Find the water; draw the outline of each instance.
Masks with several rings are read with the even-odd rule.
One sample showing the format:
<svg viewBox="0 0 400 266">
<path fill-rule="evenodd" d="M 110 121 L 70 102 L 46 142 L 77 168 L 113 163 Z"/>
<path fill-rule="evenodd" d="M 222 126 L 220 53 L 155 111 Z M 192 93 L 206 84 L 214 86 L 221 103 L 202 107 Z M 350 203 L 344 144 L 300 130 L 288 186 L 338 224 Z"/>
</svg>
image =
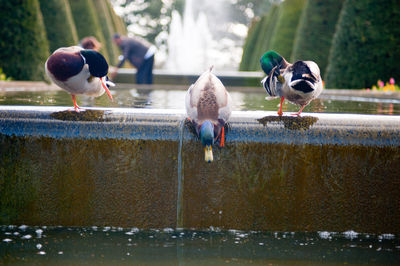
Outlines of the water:
<svg viewBox="0 0 400 266">
<path fill-rule="evenodd" d="M 159 265 L 219 265 L 223 264 L 246 265 L 331 265 L 341 264 L 355 265 L 368 263 L 374 265 L 397 265 L 400 260 L 400 239 L 393 235 L 373 235 L 361 234 L 351 231 L 341 233 L 323 232 L 310 233 L 278 232 L 248 232 L 235 230 L 221 231 L 216 227 L 201 231 L 189 230 L 176 230 L 169 228 L 154 230 L 140 230 L 136 228 L 99 227 L 81 228 L 53 227 L 32 227 L 0 226 L 0 264 L 18 265 L 22 263 L 56 265 L 75 265 L 83 263 L 87 265 L 106 264 L 130 265 L 134 264 Z"/>
<path fill-rule="evenodd" d="M 178 72 L 186 71 L 191 72 L 200 72 L 209 67 L 211 61 L 209 57 L 209 47 L 213 42 L 211 34 L 209 29 L 206 15 L 202 12 L 199 13 L 196 21 L 193 11 L 193 5 L 192 0 L 186 0 L 183 17 L 182 19 L 178 11 L 174 10 L 172 13 L 170 31 L 168 42 L 168 59 L 166 63 L 166 69 Z"/>
<path fill-rule="evenodd" d="M 184 9 L 182 17 L 177 10 L 173 10 L 171 16 L 170 31 L 168 35 L 168 57 L 164 66 L 165 69 L 179 73 L 201 73 L 206 69 L 213 65 L 220 70 L 236 70 L 240 62 L 241 58 L 243 41 L 247 33 L 247 26 L 238 22 L 237 18 L 232 20 L 231 15 L 232 10 L 230 10 L 231 4 L 229 1 L 214 0 L 202 1 L 184 0 Z"/>
<path fill-rule="evenodd" d="M 182 153 L 183 147 L 183 136 L 185 127 L 185 123 L 186 119 L 182 119 L 184 120 L 180 121 L 179 128 L 179 138 L 178 161 L 178 171 L 177 176 L 178 176 L 177 197 L 177 228 L 182 228 L 183 226 L 183 184 L 184 180 L 183 167 Z"/>
<path fill-rule="evenodd" d="M 78 104 L 83 107 L 120 107 L 182 109 L 184 108 L 184 99 L 186 92 L 185 87 L 178 87 L 178 89 L 170 89 L 166 90 L 161 87 L 152 89 L 142 89 L 133 87 L 128 89 L 117 89 L 112 91 L 114 102 L 111 102 L 106 95 L 96 98 L 84 96 L 78 96 L 77 99 Z M 304 112 L 333 113 L 377 114 L 394 115 L 400 115 L 400 99 L 378 99 L 371 97 L 327 96 L 321 95 L 320 98 L 313 100 L 304 110 Z M 0 92 L 0 105 L 33 105 L 56 106 L 72 106 L 71 96 L 67 93 L 61 90 L 53 90 L 49 91 L 6 91 Z M 266 100 L 266 93 L 261 89 L 253 88 L 247 91 L 230 90 L 234 103 L 234 110 L 256 110 L 277 111 L 279 106 L 280 99 Z M 299 107 L 285 101 L 284 106 L 284 112 L 297 112 Z"/>
</svg>

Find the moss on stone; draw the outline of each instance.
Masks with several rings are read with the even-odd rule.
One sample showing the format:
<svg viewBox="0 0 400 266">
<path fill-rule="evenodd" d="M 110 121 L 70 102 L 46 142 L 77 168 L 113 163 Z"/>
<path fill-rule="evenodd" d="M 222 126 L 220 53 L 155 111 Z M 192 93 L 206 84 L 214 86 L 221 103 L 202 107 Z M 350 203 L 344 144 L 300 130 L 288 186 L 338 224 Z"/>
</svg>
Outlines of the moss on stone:
<svg viewBox="0 0 400 266">
<path fill-rule="evenodd" d="M 50 116 L 51 117 L 55 119 L 67 121 L 91 121 L 104 122 L 111 121 L 110 119 L 105 116 L 105 112 L 101 110 L 91 110 L 90 109 L 83 111 L 79 112 L 69 111 L 63 111 L 51 113 Z"/>
<path fill-rule="evenodd" d="M 38 0 L 24 0 L 22 1 L 1 1 L 0 16 L 1 16 L 0 45 L 0 68 L 2 68 L 5 75 L 16 80 L 46 80 L 44 68 L 44 64 L 49 54 L 49 48 L 42 16 L 40 9 Z"/>
<path fill-rule="evenodd" d="M 264 117 L 256 120 L 259 122 L 265 126 L 266 126 L 270 123 L 274 123 L 283 124 L 285 128 L 292 130 L 304 130 L 309 129 L 312 125 L 318 121 L 318 117 L 308 116 L 297 117 L 287 116 L 266 116 Z"/>
<path fill-rule="evenodd" d="M 40 8 L 43 15 L 43 19 L 45 25 L 50 48 L 50 53 L 61 47 L 71 46 L 78 44 L 78 37 L 75 26 L 68 0 L 40 0 Z"/>
</svg>

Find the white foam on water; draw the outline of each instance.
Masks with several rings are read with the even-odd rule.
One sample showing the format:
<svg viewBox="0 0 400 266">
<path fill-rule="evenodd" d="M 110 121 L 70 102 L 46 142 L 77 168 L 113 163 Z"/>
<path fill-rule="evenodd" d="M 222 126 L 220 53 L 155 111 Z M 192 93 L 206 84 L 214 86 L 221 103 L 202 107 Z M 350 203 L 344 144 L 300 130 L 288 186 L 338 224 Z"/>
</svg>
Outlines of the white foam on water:
<svg viewBox="0 0 400 266">
<path fill-rule="evenodd" d="M 38 229 L 35 231 L 37 235 L 37 238 L 41 238 L 42 236 L 43 230 L 42 229 Z"/>
<path fill-rule="evenodd" d="M 7 243 L 12 241 L 12 239 L 6 238 L 2 240 L 4 241 L 2 242 L 6 242 Z"/>
<path fill-rule="evenodd" d="M 21 239 L 26 239 L 24 240 L 30 239 L 33 237 L 29 234 L 26 235 L 22 236 Z"/>
<path fill-rule="evenodd" d="M 395 239 L 395 235 L 393 234 L 382 234 L 378 236 L 379 239 L 383 239 L 390 240 Z"/>
<path fill-rule="evenodd" d="M 173 233 L 174 231 L 174 229 L 170 228 L 165 228 L 164 227 L 163 232 L 168 233 Z"/>
<path fill-rule="evenodd" d="M 26 225 L 22 225 L 18 227 L 20 230 L 25 230 L 29 227 Z"/>
<path fill-rule="evenodd" d="M 131 228 L 131 232 L 137 233 L 141 230 L 140 229 L 136 227 L 132 227 L 134 228 Z"/>
<path fill-rule="evenodd" d="M 354 239 L 358 237 L 359 233 L 356 232 L 352 230 L 347 231 L 343 232 L 344 237 L 348 239 Z"/>
<path fill-rule="evenodd" d="M 331 233 L 326 231 L 320 231 L 322 232 L 318 232 L 320 238 L 323 239 L 328 239 L 331 235 Z"/>
</svg>

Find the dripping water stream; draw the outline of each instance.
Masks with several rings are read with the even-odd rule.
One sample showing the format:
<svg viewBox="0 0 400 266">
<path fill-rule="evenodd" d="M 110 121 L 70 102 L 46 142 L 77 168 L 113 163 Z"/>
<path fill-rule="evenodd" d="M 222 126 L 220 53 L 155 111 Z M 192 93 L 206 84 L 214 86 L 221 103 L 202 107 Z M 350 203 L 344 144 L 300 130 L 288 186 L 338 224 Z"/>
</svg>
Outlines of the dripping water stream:
<svg viewBox="0 0 400 266">
<path fill-rule="evenodd" d="M 178 159 L 178 174 L 177 205 L 177 220 L 176 227 L 179 228 L 183 228 L 183 186 L 184 180 L 182 160 L 183 138 L 186 117 L 180 121 L 179 126 L 179 138 Z"/>
</svg>

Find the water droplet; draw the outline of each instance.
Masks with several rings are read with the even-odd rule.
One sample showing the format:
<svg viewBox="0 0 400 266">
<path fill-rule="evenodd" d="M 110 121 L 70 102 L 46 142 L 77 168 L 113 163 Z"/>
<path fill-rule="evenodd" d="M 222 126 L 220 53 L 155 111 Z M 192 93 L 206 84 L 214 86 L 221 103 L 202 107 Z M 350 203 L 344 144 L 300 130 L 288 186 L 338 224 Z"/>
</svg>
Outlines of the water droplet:
<svg viewBox="0 0 400 266">
<path fill-rule="evenodd" d="M 25 235 L 20 238 L 22 239 L 31 239 L 32 237 L 32 236 L 28 234 L 29 235 Z"/>
<path fill-rule="evenodd" d="M 22 225 L 18 227 L 20 230 L 25 230 L 29 227 L 26 225 Z"/>
<path fill-rule="evenodd" d="M 166 233 L 172 233 L 174 230 L 171 228 L 165 228 L 162 230 Z"/>
</svg>

